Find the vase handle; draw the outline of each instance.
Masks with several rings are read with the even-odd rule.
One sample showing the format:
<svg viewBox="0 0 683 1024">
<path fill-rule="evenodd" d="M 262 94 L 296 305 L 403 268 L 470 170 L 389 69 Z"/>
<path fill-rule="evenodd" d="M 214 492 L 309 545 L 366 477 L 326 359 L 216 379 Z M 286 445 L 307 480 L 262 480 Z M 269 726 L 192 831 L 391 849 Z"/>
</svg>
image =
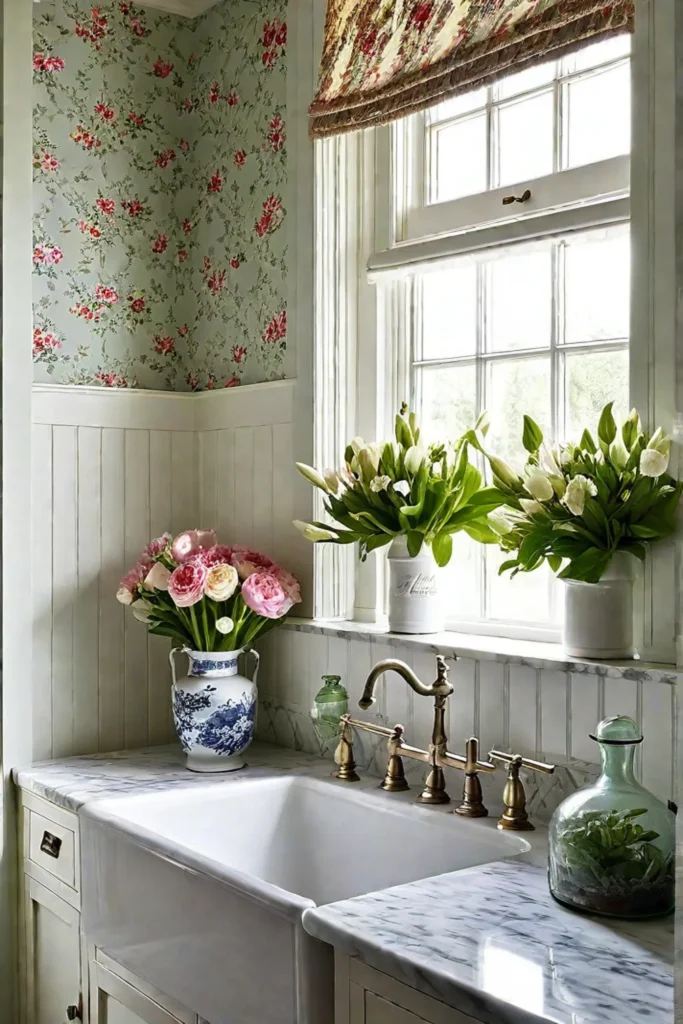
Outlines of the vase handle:
<svg viewBox="0 0 683 1024">
<path fill-rule="evenodd" d="M 256 684 L 260 660 L 260 656 L 258 652 L 254 648 L 250 648 L 244 653 L 247 658 L 250 654 L 254 659 L 254 665 L 252 677 L 251 681 Z"/>
<path fill-rule="evenodd" d="M 169 662 L 171 667 L 172 677 L 172 682 L 174 687 L 176 684 L 176 677 L 175 662 L 174 658 L 176 654 L 183 651 L 183 647 L 173 647 L 169 652 Z"/>
</svg>

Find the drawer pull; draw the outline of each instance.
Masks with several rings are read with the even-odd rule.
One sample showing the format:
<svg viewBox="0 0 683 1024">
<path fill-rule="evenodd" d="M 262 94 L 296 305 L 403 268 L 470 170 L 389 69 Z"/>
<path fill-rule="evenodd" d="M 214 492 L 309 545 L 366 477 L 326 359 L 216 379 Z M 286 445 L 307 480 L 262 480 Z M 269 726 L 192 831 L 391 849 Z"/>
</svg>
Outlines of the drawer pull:
<svg viewBox="0 0 683 1024">
<path fill-rule="evenodd" d="M 62 844 L 62 839 L 58 837 L 46 830 L 43 835 L 40 845 L 40 851 L 56 859 L 59 857 L 60 851 Z"/>
<path fill-rule="evenodd" d="M 79 1002 L 79 1005 L 74 1005 L 74 1004 L 67 1006 L 66 1011 L 67 1017 L 69 1021 L 81 1020 L 81 1007 Z"/>
</svg>

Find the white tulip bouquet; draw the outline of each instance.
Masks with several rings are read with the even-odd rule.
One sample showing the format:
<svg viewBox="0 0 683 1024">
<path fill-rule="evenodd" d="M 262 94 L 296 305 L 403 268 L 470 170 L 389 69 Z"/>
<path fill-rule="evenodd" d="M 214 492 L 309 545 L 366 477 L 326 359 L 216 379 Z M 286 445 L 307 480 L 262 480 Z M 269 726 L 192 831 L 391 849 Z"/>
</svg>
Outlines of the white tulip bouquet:
<svg viewBox="0 0 683 1024">
<path fill-rule="evenodd" d="M 501 548 L 513 556 L 501 565 L 499 572 L 530 572 L 546 561 L 560 578 L 594 583 L 600 580 L 617 550 L 627 552 L 644 561 L 647 545 L 673 534 L 683 485 L 667 473 L 671 443 L 659 427 L 651 436 L 643 431 L 637 411 L 633 410 L 619 432 L 609 403 L 603 410 L 598 424 L 597 443 L 586 429 L 579 443 L 548 447 L 537 424 L 529 416 L 524 417 L 523 444 L 529 456 L 521 476 L 484 447 L 484 437 L 480 430 L 470 431 L 466 438 L 488 459 L 502 507 L 489 515 L 489 522 L 499 535 Z"/>
<path fill-rule="evenodd" d="M 323 473 L 297 462 L 298 471 L 325 494 L 324 506 L 331 522 L 293 523 L 311 542 L 358 543 L 361 557 L 401 536 L 405 536 L 409 553 L 414 558 L 425 544 L 431 546 L 437 565 L 444 566 L 450 561 L 453 546 L 452 535 L 462 530 L 481 543 L 495 543 L 498 538 L 488 521 L 488 513 L 506 500 L 495 488 L 483 488 L 481 473 L 468 459 L 468 443 L 464 436 L 453 442 L 423 445 L 416 415 L 404 403 L 395 421 L 395 440 L 367 444 L 359 436 L 346 448 L 344 465 L 338 470 L 328 470 Z M 479 435 L 484 437 L 487 427 L 482 421 L 477 426 Z"/>
</svg>

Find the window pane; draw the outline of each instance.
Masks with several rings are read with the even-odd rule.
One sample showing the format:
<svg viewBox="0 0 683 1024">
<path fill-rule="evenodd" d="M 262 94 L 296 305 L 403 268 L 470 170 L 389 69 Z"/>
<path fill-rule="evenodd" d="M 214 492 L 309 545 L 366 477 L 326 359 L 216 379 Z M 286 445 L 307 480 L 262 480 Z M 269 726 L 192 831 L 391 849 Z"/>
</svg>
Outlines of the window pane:
<svg viewBox="0 0 683 1024">
<path fill-rule="evenodd" d="M 533 67 L 513 75 L 503 78 L 495 87 L 495 99 L 505 99 L 543 86 L 553 81 L 556 74 L 556 62 L 551 61 L 537 67 Z"/>
<path fill-rule="evenodd" d="M 564 439 L 577 442 L 586 427 L 595 435 L 600 414 L 604 406 L 611 401 L 615 401 L 614 414 L 619 425 L 629 413 L 629 358 L 627 348 L 605 352 L 567 354 L 565 361 L 565 382 L 566 426 Z"/>
<path fill-rule="evenodd" d="M 477 312 L 477 267 L 472 261 L 462 261 L 442 271 L 427 273 L 422 276 L 423 341 L 421 359 L 436 359 L 475 354 L 476 348 Z"/>
<path fill-rule="evenodd" d="M 436 129 L 433 140 L 434 166 L 435 173 L 432 185 L 432 201 L 443 202 L 484 191 L 487 187 L 487 119 L 484 113 L 463 120 L 443 128 Z"/>
<path fill-rule="evenodd" d="M 510 555 L 492 545 L 486 547 L 486 572 L 487 576 L 486 611 L 489 618 L 512 622 L 521 622 L 543 624 L 549 622 L 551 617 L 549 594 L 549 586 L 552 582 L 549 568 L 545 565 L 530 573 L 519 573 L 511 580 L 508 573 L 498 577 L 498 568 Z"/>
<path fill-rule="evenodd" d="M 424 438 L 428 442 L 450 440 L 456 439 L 466 430 L 473 426 L 476 420 L 476 371 L 474 365 L 448 367 L 422 368 L 418 370 L 417 388 L 421 388 L 420 417 Z"/>
<path fill-rule="evenodd" d="M 509 359 L 490 362 L 488 369 L 485 404 L 491 419 L 491 426 L 487 439 L 487 447 L 519 469 L 525 460 L 522 442 L 523 414 L 529 414 L 534 418 L 546 435 L 550 434 L 551 417 L 550 406 L 550 357 L 546 356 L 541 358 Z"/>
<path fill-rule="evenodd" d="M 503 185 L 521 182 L 553 173 L 553 150 L 554 103 L 552 90 L 539 96 L 506 105 L 498 109 L 498 151 L 499 185 Z"/>
<path fill-rule="evenodd" d="M 427 123 L 432 124 L 447 120 L 472 111 L 485 106 L 487 101 L 487 91 L 485 87 L 480 89 L 468 92 L 438 104 L 427 111 Z"/>
<path fill-rule="evenodd" d="M 568 128 L 567 139 L 567 167 L 574 167 L 628 153 L 631 145 L 631 117 L 630 108 L 631 76 L 629 63 L 566 84 L 567 94 Z"/>
<path fill-rule="evenodd" d="M 631 39 L 630 34 L 626 33 L 600 42 L 589 45 L 564 58 L 562 62 L 562 73 L 566 75 L 575 72 L 589 69 L 611 61 L 630 55 L 631 49 Z"/>
<path fill-rule="evenodd" d="M 607 339 L 628 338 L 630 310 L 630 234 L 626 231 L 617 235 L 590 240 L 580 239 L 567 243 L 565 250 L 565 339 L 568 343 Z"/>
<path fill-rule="evenodd" d="M 543 251 L 524 252 L 492 260 L 488 266 L 487 339 L 487 348 L 492 351 L 499 351 L 550 346 L 552 289 L 551 282 L 552 266 L 550 249 Z"/>
<path fill-rule="evenodd" d="M 451 561 L 444 571 L 443 592 L 446 596 L 450 615 L 470 619 L 480 619 L 482 610 L 480 602 L 481 586 L 480 576 L 481 546 L 471 539 L 463 531 L 453 535 L 453 553 Z"/>
</svg>

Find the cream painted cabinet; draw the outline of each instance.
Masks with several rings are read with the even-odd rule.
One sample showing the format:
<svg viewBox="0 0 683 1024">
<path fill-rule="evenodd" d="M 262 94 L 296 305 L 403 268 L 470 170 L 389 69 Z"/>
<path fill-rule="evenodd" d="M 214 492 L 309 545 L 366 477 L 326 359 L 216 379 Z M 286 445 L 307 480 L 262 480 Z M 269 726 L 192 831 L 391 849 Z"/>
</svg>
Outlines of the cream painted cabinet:
<svg viewBox="0 0 683 1024">
<path fill-rule="evenodd" d="M 86 941 L 81 932 L 80 893 L 79 827 L 77 815 L 23 790 L 20 795 L 21 846 L 23 859 L 23 897 L 21 903 L 21 1024 L 67 1024 L 72 1020 L 85 1024 L 198 1024 L 197 1016 L 132 974 Z"/>
<path fill-rule="evenodd" d="M 335 951 L 335 1024 L 479 1024 L 476 1018 L 445 1005 L 352 958 Z"/>
</svg>

